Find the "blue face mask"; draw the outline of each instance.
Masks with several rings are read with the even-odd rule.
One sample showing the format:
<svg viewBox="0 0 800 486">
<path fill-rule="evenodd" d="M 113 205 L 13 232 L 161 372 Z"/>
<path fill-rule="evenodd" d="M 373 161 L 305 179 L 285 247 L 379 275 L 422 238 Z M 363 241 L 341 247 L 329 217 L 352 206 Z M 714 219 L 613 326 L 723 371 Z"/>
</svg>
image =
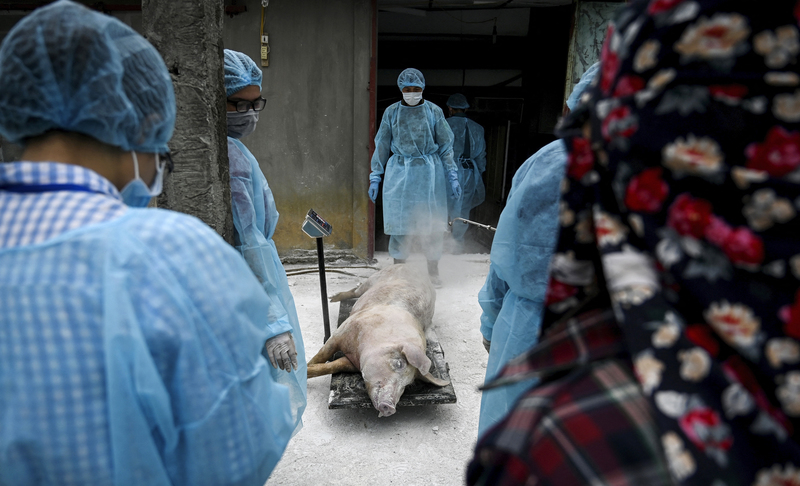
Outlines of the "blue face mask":
<svg viewBox="0 0 800 486">
<path fill-rule="evenodd" d="M 121 197 L 126 206 L 142 208 L 147 206 L 151 198 L 161 194 L 163 186 L 163 178 L 166 161 L 162 161 L 159 155 L 156 153 L 156 166 L 157 172 L 152 186 L 148 187 L 144 181 L 140 178 L 138 166 L 138 160 L 135 152 L 132 153 L 135 171 L 135 178 L 126 184 L 120 192 Z"/>
<path fill-rule="evenodd" d="M 260 114 L 254 110 L 250 110 L 244 113 L 236 112 L 227 112 L 227 126 L 228 136 L 234 138 L 239 139 L 252 133 L 255 129 Z"/>
</svg>

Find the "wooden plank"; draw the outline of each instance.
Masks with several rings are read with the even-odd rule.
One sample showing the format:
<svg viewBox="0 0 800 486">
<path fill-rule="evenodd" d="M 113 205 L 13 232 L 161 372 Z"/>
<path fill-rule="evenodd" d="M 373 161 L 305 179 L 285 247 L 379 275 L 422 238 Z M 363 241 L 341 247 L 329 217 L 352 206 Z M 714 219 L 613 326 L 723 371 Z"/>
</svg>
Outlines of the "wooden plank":
<svg viewBox="0 0 800 486">
<path fill-rule="evenodd" d="M 367 393 L 363 378 L 360 373 L 338 373 L 332 375 L 331 379 L 328 409 L 365 408 L 372 408 L 373 406 Z M 397 405 L 398 407 L 419 406 L 438 404 L 456 403 L 456 397 L 452 382 L 442 387 L 423 382 L 416 381 L 407 387 Z M 437 337 L 433 331 L 429 329 L 426 353 L 432 362 L 431 375 L 450 382 L 449 367 L 445 360 L 444 354 Z M 337 327 L 341 325 L 348 317 L 356 299 L 348 299 L 340 303 Z"/>
</svg>

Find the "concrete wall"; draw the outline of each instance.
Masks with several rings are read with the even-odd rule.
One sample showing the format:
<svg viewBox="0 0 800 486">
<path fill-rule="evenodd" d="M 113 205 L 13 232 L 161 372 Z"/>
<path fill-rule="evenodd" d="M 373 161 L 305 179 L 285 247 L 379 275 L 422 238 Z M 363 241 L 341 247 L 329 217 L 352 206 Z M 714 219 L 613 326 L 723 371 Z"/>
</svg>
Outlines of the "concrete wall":
<svg viewBox="0 0 800 486">
<path fill-rule="evenodd" d="M 267 102 L 255 132 L 242 140 L 256 157 L 273 191 L 280 217 L 274 239 L 282 255 L 293 249 L 315 249 L 315 242 L 299 230 L 305 215 L 311 208 L 333 225 L 333 234 L 324 240 L 326 248 L 351 249 L 360 257 L 366 257 L 368 239 L 367 196 L 369 165 L 369 72 L 371 29 L 371 0 L 271 0 L 266 10 L 265 29 L 270 42 L 269 66 L 264 68 L 263 95 Z M 239 0 L 238 5 L 247 5 L 247 12 L 224 20 L 223 42 L 225 47 L 243 52 L 260 62 L 260 38 L 261 4 L 259 0 Z"/>
<path fill-rule="evenodd" d="M 243 140 L 258 160 L 273 192 L 280 216 L 274 239 L 282 256 L 294 249 L 316 249 L 315 242 L 301 231 L 300 227 L 308 210 L 313 209 L 333 225 L 333 234 L 324 240 L 326 248 L 351 250 L 361 258 L 367 257 L 368 229 L 369 119 L 369 77 L 372 11 L 371 0 L 271 0 L 266 10 L 265 32 L 269 34 L 271 50 L 268 67 L 264 68 L 263 96 L 267 99 L 267 107 L 261 114 L 257 131 Z M 237 5 L 246 5 L 247 11 L 233 17 L 225 16 L 223 20 L 223 47 L 244 52 L 260 63 L 261 0 L 238 0 Z M 0 15 L 0 39 L 24 15 L 23 11 Z M 116 17 L 141 32 L 142 28 L 142 12 L 115 12 Z M 112 0 L 106 3 L 131 3 L 130 0 Z"/>
<path fill-rule="evenodd" d="M 617 11 L 625 4 L 618 2 L 595 2 L 579 1 L 575 9 L 574 27 L 568 55 L 568 66 L 564 96 L 564 102 L 568 98 L 575 86 L 579 82 L 581 77 L 592 64 L 599 60 L 600 55 L 607 31 L 608 23 L 613 19 Z"/>
</svg>

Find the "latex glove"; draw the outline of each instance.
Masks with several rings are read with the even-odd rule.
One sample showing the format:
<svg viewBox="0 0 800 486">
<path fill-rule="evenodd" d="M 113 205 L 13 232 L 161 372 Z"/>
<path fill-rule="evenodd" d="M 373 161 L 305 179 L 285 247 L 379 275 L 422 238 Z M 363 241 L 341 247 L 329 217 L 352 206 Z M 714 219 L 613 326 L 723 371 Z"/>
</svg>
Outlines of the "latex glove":
<svg viewBox="0 0 800 486">
<path fill-rule="evenodd" d="M 370 184 L 368 191 L 368 195 L 370 199 L 374 204 L 378 195 L 379 181 L 371 181 Z"/>
<path fill-rule="evenodd" d="M 294 341 L 290 331 L 289 331 L 267 340 L 265 345 L 269 359 L 273 367 L 290 372 L 292 369 L 297 370 L 297 353 Z"/>
<path fill-rule="evenodd" d="M 490 341 L 489 341 L 484 337 L 482 337 L 482 342 L 488 354 L 490 351 Z"/>
<path fill-rule="evenodd" d="M 456 199 L 460 199 L 462 192 L 458 179 L 457 171 L 448 171 L 448 178 L 450 182 L 453 197 Z"/>
<path fill-rule="evenodd" d="M 455 181 L 451 181 L 451 186 L 453 197 L 456 199 L 460 199 L 462 194 L 462 191 L 459 183 L 456 179 Z"/>
</svg>

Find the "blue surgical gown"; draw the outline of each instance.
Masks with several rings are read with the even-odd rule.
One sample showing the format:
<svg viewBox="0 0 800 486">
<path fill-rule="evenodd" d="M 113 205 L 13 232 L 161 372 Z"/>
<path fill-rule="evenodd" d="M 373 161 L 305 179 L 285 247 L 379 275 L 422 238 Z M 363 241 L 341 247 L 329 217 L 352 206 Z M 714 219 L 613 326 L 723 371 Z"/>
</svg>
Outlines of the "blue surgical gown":
<svg viewBox="0 0 800 486">
<path fill-rule="evenodd" d="M 391 105 L 384 112 L 380 126 L 375 138 L 375 149 L 371 162 L 370 181 L 380 181 L 383 175 L 383 197 L 384 233 L 390 235 L 424 235 L 447 230 L 447 199 L 451 187 L 444 174 L 457 168 L 453 160 L 453 134 L 440 108 L 428 100 L 416 106 L 405 106 L 398 102 Z"/>
<path fill-rule="evenodd" d="M 479 302 L 483 310 L 481 318 L 481 333 L 491 343 L 485 382 L 491 381 L 507 362 L 538 343 L 549 275 L 549 266 L 557 242 L 559 223 L 558 218 L 561 181 L 565 171 L 567 156 L 562 140 L 556 140 L 542 148 L 525 162 L 515 174 L 507 203 L 501 214 L 492 244 L 490 269 L 485 283 L 479 294 Z M 482 394 L 479 427 L 479 437 L 506 415 L 521 394 L 535 384 L 534 379 L 486 391 Z"/>
<path fill-rule="evenodd" d="M 254 156 L 239 140 L 228 137 L 228 145 L 233 219 L 236 232 L 236 248 L 240 251 L 248 265 L 264 288 L 271 303 L 267 321 L 285 327 L 290 327 L 297 351 L 298 370 L 288 373 L 275 368 L 271 369 L 274 379 L 289 388 L 292 405 L 292 418 L 296 425 L 295 434 L 302 426 L 302 416 L 307 403 L 307 377 L 304 344 L 294 301 L 283 265 L 280 260 L 275 243 L 272 239 L 279 216 L 272 193 L 260 167 Z"/>
<path fill-rule="evenodd" d="M 271 303 L 239 254 L 205 224 L 187 215 L 159 209 L 128 209 L 122 216 L 70 230 L 38 243 L 0 249 L 0 484 L 6 486 L 39 485 L 77 486 L 262 485 L 280 458 L 294 430 L 288 388 L 273 380 L 271 366 L 260 353 L 267 339 L 292 329 L 287 323 L 267 323 L 263 317 L 270 313 Z M 0 199 L 0 215 L 25 209 Z M 95 200 L 112 197 L 94 194 Z"/>
<path fill-rule="evenodd" d="M 458 199 L 448 197 L 449 220 L 459 216 L 468 220 L 470 210 L 483 202 L 485 198 L 485 188 L 483 182 L 482 175 L 486 167 L 486 147 L 483 127 L 466 117 L 464 113 L 457 113 L 446 119 L 453 132 L 454 138 L 453 150 L 458 172 L 459 183 L 462 189 L 462 197 Z"/>
</svg>

